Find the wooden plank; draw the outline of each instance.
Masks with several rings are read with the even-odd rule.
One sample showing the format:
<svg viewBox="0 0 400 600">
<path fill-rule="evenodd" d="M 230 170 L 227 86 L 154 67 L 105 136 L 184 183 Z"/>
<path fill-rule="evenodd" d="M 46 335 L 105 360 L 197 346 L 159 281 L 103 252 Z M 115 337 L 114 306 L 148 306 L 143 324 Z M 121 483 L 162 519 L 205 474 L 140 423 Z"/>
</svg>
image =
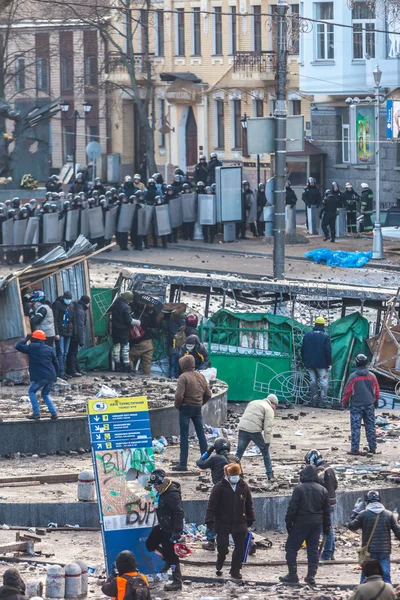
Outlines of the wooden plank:
<svg viewBox="0 0 400 600">
<path fill-rule="evenodd" d="M 37 474 L 29 476 L 26 476 L 3 478 L 0 479 L 0 486 L 4 487 L 9 486 L 13 484 L 17 485 L 23 483 L 32 483 L 36 484 L 49 483 L 72 483 L 78 481 L 78 473 L 63 473 L 57 474 L 43 475 Z"/>
<path fill-rule="evenodd" d="M 11 487 L 21 487 L 36 486 L 40 486 L 41 482 L 36 480 L 34 481 L 16 482 L 4 483 L 0 483 L 0 488 Z"/>
<path fill-rule="evenodd" d="M 27 533 L 22 533 L 18 531 L 17 533 L 16 531 L 16 541 L 27 541 L 39 543 L 43 540 L 41 537 L 35 534 L 29 532 Z"/>
<path fill-rule="evenodd" d="M 14 552 L 25 552 L 31 548 L 32 548 L 32 543 L 30 542 L 25 541 L 23 542 L 17 542 L 5 544 L 0 545 L 0 554 L 4 554 Z"/>
</svg>

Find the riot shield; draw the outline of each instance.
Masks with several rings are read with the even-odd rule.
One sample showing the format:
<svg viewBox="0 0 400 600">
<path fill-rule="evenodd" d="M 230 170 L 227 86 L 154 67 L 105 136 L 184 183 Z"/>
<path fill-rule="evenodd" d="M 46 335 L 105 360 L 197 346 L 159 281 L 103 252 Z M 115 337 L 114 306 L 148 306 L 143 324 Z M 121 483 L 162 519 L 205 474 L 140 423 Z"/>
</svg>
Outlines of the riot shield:
<svg viewBox="0 0 400 600">
<path fill-rule="evenodd" d="M 142 208 L 138 209 L 138 217 L 137 234 L 140 236 L 147 236 L 148 232 L 153 215 L 154 210 L 154 206 L 143 205 Z"/>
<path fill-rule="evenodd" d="M 42 243 L 56 243 L 60 241 L 58 225 L 59 217 L 59 213 L 46 213 L 42 215 L 43 220 L 42 239 Z"/>
<path fill-rule="evenodd" d="M 35 243 L 36 234 L 38 230 L 39 224 L 39 217 L 29 217 L 28 220 L 27 228 L 26 228 L 24 240 L 23 244 L 27 245 Z"/>
<path fill-rule="evenodd" d="M 59 233 L 59 237 L 60 241 L 64 241 L 64 232 L 65 220 L 65 216 L 61 216 L 63 217 L 59 218 L 58 225 Z M 70 240 L 65 240 L 68 241 Z M 72 241 L 74 241 L 73 239 Z"/>
<path fill-rule="evenodd" d="M 177 198 L 169 200 L 169 210 L 170 224 L 172 228 L 180 227 L 183 221 L 182 204 L 182 196 L 177 197 Z"/>
<path fill-rule="evenodd" d="M 5 245 L 12 246 L 14 242 L 14 238 L 13 229 L 14 223 L 13 219 L 8 219 L 2 223 L 2 232 L 3 244 Z"/>
<path fill-rule="evenodd" d="M 89 208 L 87 207 L 85 208 L 80 210 L 80 234 L 83 235 L 87 238 L 89 237 Z"/>
<path fill-rule="evenodd" d="M 182 194 L 182 214 L 184 223 L 191 223 L 196 222 L 197 218 L 197 209 L 196 194 L 194 193 Z"/>
<path fill-rule="evenodd" d="M 249 224 L 255 222 L 257 219 L 257 202 L 255 197 L 254 194 L 252 196 L 250 208 L 246 210 L 248 210 L 247 223 Z"/>
<path fill-rule="evenodd" d="M 105 225 L 104 238 L 107 240 L 111 240 L 116 230 L 116 223 L 117 213 L 118 207 L 113 207 L 106 212 L 105 217 Z"/>
<path fill-rule="evenodd" d="M 216 222 L 216 202 L 215 195 L 207 194 L 198 194 L 198 203 L 199 221 L 201 225 L 214 225 Z"/>
<path fill-rule="evenodd" d="M 89 231 L 89 235 L 90 239 L 95 239 L 100 238 L 104 236 L 104 232 L 103 213 L 102 208 L 100 206 L 88 209 Z"/>
<path fill-rule="evenodd" d="M 16 245 L 23 245 L 24 243 L 25 234 L 28 222 L 27 218 L 22 220 L 18 220 L 14 221 L 13 236 L 13 244 Z"/>
<path fill-rule="evenodd" d="M 170 222 L 168 205 L 163 205 L 159 206 L 155 206 L 154 213 L 155 217 L 154 222 L 155 235 L 159 236 L 169 235 L 171 232 L 171 227 Z"/>
<path fill-rule="evenodd" d="M 131 232 L 132 224 L 136 208 L 136 205 L 130 204 L 121 204 L 117 227 L 117 232 L 122 233 Z"/>
<path fill-rule="evenodd" d="M 65 241 L 70 242 L 75 242 L 79 234 L 79 219 L 81 211 L 77 210 L 71 210 L 66 213 Z"/>
</svg>

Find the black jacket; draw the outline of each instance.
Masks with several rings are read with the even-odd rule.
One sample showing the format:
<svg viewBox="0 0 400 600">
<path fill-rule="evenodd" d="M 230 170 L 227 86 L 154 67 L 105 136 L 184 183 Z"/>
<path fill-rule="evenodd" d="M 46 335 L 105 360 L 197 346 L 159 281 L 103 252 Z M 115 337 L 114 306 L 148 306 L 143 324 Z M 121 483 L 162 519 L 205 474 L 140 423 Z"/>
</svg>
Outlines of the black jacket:
<svg viewBox="0 0 400 600">
<path fill-rule="evenodd" d="M 181 349 L 178 355 L 179 359 L 190 354 L 195 358 L 195 370 L 204 370 L 210 367 L 211 365 L 207 348 L 203 344 L 199 343 L 196 344 L 194 349 L 189 352 L 184 344 Z"/>
<path fill-rule="evenodd" d="M 341 196 L 337 195 L 330 191 L 327 196 L 324 198 L 322 208 L 320 212 L 320 217 L 324 216 L 329 219 L 336 218 L 336 215 L 338 208 L 341 208 L 343 203 Z"/>
<path fill-rule="evenodd" d="M 318 473 L 315 466 L 309 465 L 303 469 L 300 475 L 300 479 L 301 483 L 294 489 L 287 511 L 285 520 L 288 533 L 296 525 L 308 525 L 322 526 L 324 534 L 328 534 L 330 529 L 330 507 L 328 491 L 318 481 Z"/>
<path fill-rule="evenodd" d="M 211 186 L 214 182 L 215 184 L 216 176 L 215 171 L 216 167 L 222 166 L 222 162 L 217 159 L 211 159 L 208 164 L 208 168 L 207 185 Z"/>
<path fill-rule="evenodd" d="M 362 190 L 361 197 L 361 206 L 363 210 L 363 212 L 369 214 L 372 212 L 373 208 L 373 194 L 371 188 L 367 188 Z"/>
<path fill-rule="evenodd" d="M 132 318 L 132 312 L 129 304 L 120 295 L 113 304 L 111 309 L 112 323 L 112 338 L 114 344 L 128 344 Z"/>
<path fill-rule="evenodd" d="M 203 163 L 199 162 L 195 167 L 194 178 L 197 185 L 198 182 L 202 182 L 205 184 L 207 183 L 208 175 L 208 170 L 207 163 Z"/>
<path fill-rule="evenodd" d="M 27 338 L 25 338 L 16 344 L 16 350 L 24 354 L 28 355 L 30 380 L 31 382 L 44 380 L 53 382 L 56 381 L 59 370 L 59 366 L 54 349 L 43 342 L 45 341 L 33 341 L 28 344 L 27 342 Z"/>
<path fill-rule="evenodd" d="M 332 358 L 331 343 L 329 337 L 325 332 L 323 326 L 316 325 L 312 331 L 310 331 L 304 335 L 302 343 L 301 352 L 302 360 L 305 368 L 315 368 L 326 369 L 332 365 Z"/>
<path fill-rule="evenodd" d="M 68 337 L 73 337 L 75 330 L 75 315 L 74 308 L 73 304 L 66 305 L 63 301 L 63 297 L 61 296 L 56 299 L 52 306 L 53 310 L 55 330 L 55 334 L 58 335 Z"/>
<path fill-rule="evenodd" d="M 224 478 L 221 482 L 217 483 L 212 490 L 207 507 L 205 522 L 214 529 L 216 533 L 234 534 L 247 533 L 247 529 L 253 524 L 255 520 L 253 502 L 250 489 L 245 481 L 239 480 L 234 490 L 229 482 Z"/>
<path fill-rule="evenodd" d="M 318 473 L 319 483 L 326 488 L 328 492 L 330 505 L 332 506 L 336 504 L 336 490 L 338 486 L 338 483 L 334 469 L 330 467 L 328 463 L 323 463 L 317 467 Z"/>
<path fill-rule="evenodd" d="M 54 182 L 51 180 L 49 180 L 46 184 L 46 190 L 47 192 L 60 193 L 62 190 L 62 183 L 60 182 Z"/>
<path fill-rule="evenodd" d="M 358 205 L 360 201 L 360 197 L 353 189 L 351 190 L 347 190 L 347 188 L 343 194 L 346 209 L 350 212 L 356 212 L 357 210 Z"/>
<path fill-rule="evenodd" d="M 286 189 L 286 205 L 292 206 L 292 207 L 296 205 L 297 201 L 297 197 L 294 191 L 291 187 L 287 188 Z"/>
<path fill-rule="evenodd" d="M 319 190 L 316 186 L 311 186 L 307 185 L 303 190 L 302 199 L 308 207 L 315 206 L 320 207 L 322 200 L 321 194 Z"/>
<path fill-rule="evenodd" d="M 3 577 L 4 585 L 0 587 L 0 598 L 10 600 L 26 600 L 25 591 L 26 587 L 25 584 L 21 578 L 19 573 L 15 568 L 11 568 L 6 570 Z"/>
<path fill-rule="evenodd" d="M 256 198 L 257 204 L 257 211 L 260 212 L 265 206 L 267 202 L 267 200 L 265 192 L 257 191 L 257 200 Z"/>
<path fill-rule="evenodd" d="M 85 333 L 87 320 L 87 316 L 88 306 L 80 300 L 74 304 L 75 315 L 76 325 L 76 338 L 80 346 L 84 346 Z"/>
<path fill-rule="evenodd" d="M 212 481 L 214 485 L 218 483 L 223 480 L 224 476 L 224 467 L 228 464 L 233 463 L 237 463 L 238 461 L 234 455 L 224 452 L 226 453 L 216 453 L 211 455 L 205 459 L 201 458 L 195 463 L 200 469 L 205 470 L 210 469 L 211 473 Z"/>
<path fill-rule="evenodd" d="M 181 495 L 181 487 L 179 483 L 175 482 L 169 482 L 166 489 L 158 497 L 158 506 L 156 506 L 156 511 L 158 522 L 162 530 L 170 533 L 177 537 L 181 536 L 183 532 L 183 527 L 184 513 Z"/>
<path fill-rule="evenodd" d="M 376 528 L 369 547 L 369 552 L 374 553 L 391 554 L 391 530 L 399 541 L 400 539 L 400 528 L 392 512 L 388 510 L 383 510 L 380 515 Z M 357 515 L 353 514 L 348 524 L 348 527 L 352 532 L 362 528 L 362 546 L 366 546 L 377 516 L 377 513 L 367 509 L 361 512 Z"/>
</svg>

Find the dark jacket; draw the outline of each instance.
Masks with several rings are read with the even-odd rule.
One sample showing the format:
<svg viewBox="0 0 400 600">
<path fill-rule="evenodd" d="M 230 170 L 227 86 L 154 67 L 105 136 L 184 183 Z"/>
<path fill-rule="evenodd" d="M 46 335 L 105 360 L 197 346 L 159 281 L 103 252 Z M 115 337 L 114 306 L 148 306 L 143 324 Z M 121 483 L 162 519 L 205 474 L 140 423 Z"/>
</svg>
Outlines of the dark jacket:
<svg viewBox="0 0 400 600">
<path fill-rule="evenodd" d="M 173 536 L 180 537 L 183 532 L 183 526 L 184 514 L 181 493 L 181 487 L 179 483 L 175 482 L 171 482 L 168 480 L 163 480 L 166 484 L 164 491 L 157 495 L 158 503 L 156 500 L 156 512 L 159 525 L 163 531 L 170 532 Z"/>
<path fill-rule="evenodd" d="M 183 405 L 193 406 L 201 408 L 212 396 L 211 391 L 205 378 L 202 374 L 195 371 L 195 360 L 193 356 L 189 355 L 181 358 L 179 363 L 182 373 L 179 377 L 175 394 L 175 408 L 179 409 Z"/>
<path fill-rule="evenodd" d="M 336 504 L 336 490 L 338 486 L 338 481 L 334 469 L 330 467 L 328 463 L 323 463 L 317 467 L 319 483 L 325 487 L 328 492 L 330 505 L 333 506 Z"/>
<path fill-rule="evenodd" d="M 362 190 L 361 197 L 361 209 L 362 213 L 371 214 L 373 210 L 373 194 L 371 188 L 367 188 Z"/>
<path fill-rule="evenodd" d="M 322 526 L 324 534 L 328 534 L 330 527 L 330 509 L 329 496 L 327 490 L 318 481 L 318 473 L 315 466 L 309 465 L 304 468 L 300 475 L 300 479 L 301 483 L 294 489 L 287 511 L 285 520 L 288 533 L 296 525 L 311 525 Z"/>
<path fill-rule="evenodd" d="M 211 159 L 208 164 L 208 168 L 207 185 L 210 186 L 216 181 L 216 176 L 215 171 L 217 167 L 222 166 L 222 162 L 217 159 Z"/>
<path fill-rule="evenodd" d="M 17 569 L 11 568 L 6 570 L 3 576 L 3 584 L 0 588 L 0 598 L 10 600 L 26 600 L 25 591 L 25 584 L 21 578 L 19 573 Z"/>
<path fill-rule="evenodd" d="M 54 382 L 57 378 L 59 367 L 54 349 L 47 345 L 42 341 L 38 341 L 27 343 L 28 339 L 25 338 L 16 344 L 16 350 L 20 352 L 28 355 L 29 361 L 29 370 L 31 382 L 45 380 Z"/>
<path fill-rule="evenodd" d="M 257 195 L 256 199 L 257 203 L 257 212 L 261 212 L 265 206 L 267 202 L 265 191 L 257 191 Z"/>
<path fill-rule="evenodd" d="M 179 359 L 185 356 L 192 355 L 195 359 L 195 370 L 202 370 L 207 369 L 210 365 L 208 350 L 206 348 L 203 344 L 201 344 L 197 336 L 192 336 L 197 338 L 195 342 L 195 348 L 189 352 L 186 347 L 186 344 L 182 347 L 179 353 L 178 357 Z M 189 335 L 185 342 L 189 344 Z"/>
<path fill-rule="evenodd" d="M 303 363 L 306 368 L 326 369 L 332 365 L 332 358 L 331 343 L 329 337 L 325 332 L 323 326 L 316 325 L 313 330 L 305 334 L 302 341 L 301 354 Z"/>
<path fill-rule="evenodd" d="M 314 186 L 307 185 L 303 190 L 302 199 L 308 207 L 315 206 L 319 207 L 322 201 L 322 197 L 318 187 Z"/>
<path fill-rule="evenodd" d="M 112 323 L 112 335 L 113 343 L 128 344 L 132 318 L 132 311 L 130 306 L 120 295 L 113 304 L 111 309 Z"/>
<path fill-rule="evenodd" d="M 54 324 L 56 336 L 57 335 L 68 337 L 73 337 L 75 330 L 75 318 L 74 307 L 72 303 L 66 305 L 63 301 L 62 295 L 53 303 Z"/>
<path fill-rule="evenodd" d="M 366 580 L 356 588 L 349 600 L 395 600 L 396 597 L 392 585 L 385 583 L 380 575 L 373 575 L 366 578 Z"/>
<path fill-rule="evenodd" d="M 292 207 L 296 205 L 297 201 L 297 197 L 295 192 L 294 191 L 291 187 L 287 187 L 286 190 L 286 205 L 292 206 Z"/>
<path fill-rule="evenodd" d="M 113 576 L 109 577 L 101 589 L 104 594 L 110 598 L 118 600 L 151 600 L 151 597 L 147 577 L 135 571 L 117 577 Z"/>
<path fill-rule="evenodd" d="M 343 194 L 343 196 L 344 200 L 347 211 L 352 212 L 356 212 L 357 210 L 358 205 L 360 201 L 360 197 L 353 189 L 351 190 L 347 190 L 347 188 Z"/>
<path fill-rule="evenodd" d="M 391 530 L 399 541 L 400 539 L 400 528 L 392 512 L 388 510 L 384 509 L 383 505 L 377 506 L 380 516 L 368 550 L 372 553 L 391 554 Z M 353 514 L 347 526 L 351 531 L 362 530 L 362 546 L 366 546 L 374 525 L 378 513 L 368 509 L 368 508 L 357 515 Z M 381 503 L 372 503 L 378 505 Z M 374 506 L 369 505 L 371 509 Z"/>
<path fill-rule="evenodd" d="M 51 180 L 49 180 L 46 184 L 46 191 L 49 192 L 58 193 L 62 191 L 62 183 L 60 182 L 55 182 Z"/>
<path fill-rule="evenodd" d="M 199 162 L 195 167 L 194 178 L 197 185 L 198 182 L 202 182 L 205 184 L 207 183 L 208 175 L 208 168 L 207 163 L 203 163 Z"/>
<path fill-rule="evenodd" d="M 206 470 L 210 469 L 211 473 L 212 481 L 214 485 L 218 483 L 223 480 L 224 476 L 224 468 L 227 464 L 234 463 L 238 463 L 238 459 L 233 455 L 225 451 L 226 452 L 216 453 L 211 455 L 204 459 L 200 458 L 195 464 L 202 470 Z"/>
<path fill-rule="evenodd" d="M 87 312 L 89 307 L 83 302 L 80 300 L 74 304 L 75 315 L 76 327 L 76 337 L 80 346 L 84 345 L 86 325 L 87 321 Z"/>
<path fill-rule="evenodd" d="M 329 219 L 336 218 L 337 211 L 342 205 L 342 198 L 330 191 L 323 201 L 322 207 L 320 213 L 320 218 L 324 217 L 325 219 Z"/>
<path fill-rule="evenodd" d="M 83 192 L 87 195 L 89 192 L 89 186 L 87 182 L 85 181 L 80 181 L 80 182 L 76 180 L 71 186 L 69 192 L 75 194 L 80 194 L 78 193 Z"/>
<path fill-rule="evenodd" d="M 343 408 L 346 408 L 349 403 L 351 408 L 358 408 L 377 404 L 380 397 L 380 388 L 376 376 L 365 367 L 358 367 L 349 377 L 346 383 L 343 396 L 342 403 Z"/>
<path fill-rule="evenodd" d="M 255 519 L 252 496 L 248 484 L 239 479 L 235 491 L 229 482 L 224 478 L 221 482 L 216 484 L 212 490 L 208 503 L 205 520 L 206 524 L 213 528 L 216 533 L 232 534 L 247 533 L 247 529 L 254 523 Z"/>
</svg>

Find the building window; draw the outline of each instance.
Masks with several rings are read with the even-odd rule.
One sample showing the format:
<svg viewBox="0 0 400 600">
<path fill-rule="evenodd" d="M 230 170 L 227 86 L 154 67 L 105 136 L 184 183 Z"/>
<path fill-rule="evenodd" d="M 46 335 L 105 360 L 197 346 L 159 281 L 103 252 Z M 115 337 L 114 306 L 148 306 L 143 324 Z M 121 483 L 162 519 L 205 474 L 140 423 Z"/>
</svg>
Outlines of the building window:
<svg viewBox="0 0 400 600">
<path fill-rule="evenodd" d="M 155 54 L 158 56 L 164 56 L 164 13 L 161 9 L 156 12 L 156 43 Z"/>
<path fill-rule="evenodd" d="M 67 91 L 72 90 L 73 86 L 73 60 L 71 56 L 62 56 L 60 65 L 61 71 L 61 91 Z"/>
<path fill-rule="evenodd" d="M 72 160 L 74 151 L 74 133 L 73 126 L 65 126 L 64 129 L 64 159 L 67 160 Z"/>
<path fill-rule="evenodd" d="M 233 55 L 236 54 L 237 48 L 237 11 L 235 6 L 231 6 L 230 9 L 230 18 L 229 16 L 230 22 L 230 48 L 229 53 Z"/>
<path fill-rule="evenodd" d="M 254 48 L 253 48 L 255 52 L 262 52 L 262 43 L 261 30 L 262 32 L 261 23 L 261 5 L 255 5 L 252 7 L 253 11 L 253 42 Z"/>
<path fill-rule="evenodd" d="M 214 35 L 213 46 L 214 44 L 213 53 L 215 55 L 222 55 L 222 7 L 214 7 L 214 12 L 213 16 L 214 24 Z"/>
<path fill-rule="evenodd" d="M 301 100 L 293 99 L 295 100 L 290 100 L 290 115 L 301 115 Z"/>
<path fill-rule="evenodd" d="M 367 55 L 371 58 L 375 58 L 375 11 L 363 2 L 356 2 L 352 10 L 353 38 L 353 59 L 364 59 Z"/>
<path fill-rule="evenodd" d="M 254 116 L 257 117 L 263 117 L 264 115 L 264 103 L 262 99 L 255 99 L 254 102 Z"/>
<path fill-rule="evenodd" d="M 316 4 L 316 19 L 321 20 L 328 21 L 324 23 L 316 23 L 317 48 L 317 53 L 316 51 L 317 60 L 330 60 L 334 59 L 334 36 L 333 13 L 333 2 L 324 2 Z"/>
<path fill-rule="evenodd" d="M 98 126 L 96 125 L 91 125 L 89 126 L 88 127 L 87 133 L 88 135 L 88 142 L 96 141 L 97 142 L 99 141 L 99 137 Z"/>
<path fill-rule="evenodd" d="M 270 98 L 269 103 L 270 112 L 270 116 L 274 116 L 276 103 L 276 100 L 272 98 Z"/>
<path fill-rule="evenodd" d="M 97 82 L 97 56 L 85 56 L 85 86 L 95 87 Z"/>
<path fill-rule="evenodd" d="M 216 148 L 220 149 L 224 149 L 225 145 L 225 139 L 224 116 L 224 100 L 216 100 L 215 103 L 216 125 Z"/>
<path fill-rule="evenodd" d="M 342 124 L 342 162 L 345 163 L 349 163 L 350 161 L 350 143 L 349 128 L 349 124 Z"/>
<path fill-rule="evenodd" d="M 175 13 L 176 33 L 176 56 L 185 56 L 185 14 L 183 8 L 178 8 Z"/>
<path fill-rule="evenodd" d="M 242 143 L 242 132 L 241 117 L 242 119 L 241 112 L 241 100 L 233 100 L 232 103 L 233 130 L 233 149 L 241 149 Z"/>
<path fill-rule="evenodd" d="M 37 58 L 36 71 L 36 80 L 37 90 L 40 91 L 48 92 L 49 84 L 49 70 L 48 59 L 44 57 Z"/>
<path fill-rule="evenodd" d="M 201 56 L 201 21 L 200 8 L 195 7 L 197 8 L 193 8 L 192 16 L 193 32 L 193 56 Z"/>
<path fill-rule="evenodd" d="M 22 57 L 18 57 L 16 60 L 16 66 L 15 79 L 16 91 L 20 92 L 25 90 L 25 59 Z"/>
<path fill-rule="evenodd" d="M 158 104 L 159 124 L 159 129 L 161 129 L 165 124 L 165 100 L 161 98 L 162 99 L 158 99 Z M 161 149 L 165 147 L 166 138 L 165 133 L 164 133 L 160 131 L 158 133 L 158 145 Z"/>
</svg>

